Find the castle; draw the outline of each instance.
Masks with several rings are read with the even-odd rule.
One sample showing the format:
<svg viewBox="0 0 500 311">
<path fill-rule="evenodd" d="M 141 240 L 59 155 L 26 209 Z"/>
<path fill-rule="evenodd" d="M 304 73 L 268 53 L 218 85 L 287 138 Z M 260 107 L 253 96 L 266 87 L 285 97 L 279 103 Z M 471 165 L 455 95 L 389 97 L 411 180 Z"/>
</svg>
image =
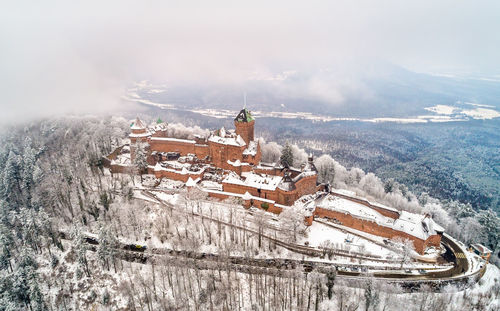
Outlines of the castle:
<svg viewBox="0 0 500 311">
<path fill-rule="evenodd" d="M 377 203 L 370 202 L 351 193 L 340 190 L 330 190 L 327 185 L 317 183 L 317 171 L 311 156 L 300 168 L 287 167 L 277 164 L 261 163 L 261 148 L 254 136 L 255 119 L 245 107 L 239 112 L 234 120 L 235 130 L 227 130 L 223 128 L 213 131 L 206 137 L 195 135 L 190 139 L 181 139 L 169 137 L 165 123 L 160 122 L 148 127 L 138 118 L 131 124 L 130 145 L 120 147 L 107 157 L 108 165 L 114 174 L 134 171 L 134 159 L 140 147 L 147 156 L 147 174 L 153 174 L 157 179 L 166 178 L 184 182 L 188 189 L 198 187 L 212 197 L 220 199 L 236 197 L 247 207 L 254 206 L 277 214 L 293 205 L 299 206 L 304 209 L 306 223 L 310 225 L 315 217 L 321 217 L 358 230 L 386 238 L 402 237 L 413 241 L 416 251 L 422 254 L 428 246 L 439 247 L 443 229 L 427 215 L 419 215 L 397 210 Z"/>
</svg>

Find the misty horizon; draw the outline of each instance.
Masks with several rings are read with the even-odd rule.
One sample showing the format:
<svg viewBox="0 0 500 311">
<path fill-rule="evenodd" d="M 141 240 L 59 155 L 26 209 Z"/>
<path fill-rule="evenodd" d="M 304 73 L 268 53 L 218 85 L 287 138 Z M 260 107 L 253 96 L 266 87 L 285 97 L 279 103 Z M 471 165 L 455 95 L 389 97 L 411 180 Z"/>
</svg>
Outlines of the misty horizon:
<svg viewBox="0 0 500 311">
<path fill-rule="evenodd" d="M 379 104 L 378 86 L 366 83 L 367 79 L 382 81 L 384 87 L 399 79 L 391 80 L 393 69 L 459 81 L 470 79 L 498 85 L 500 78 L 500 64 L 497 59 L 500 43 L 490 32 L 500 28 L 500 19 L 496 18 L 500 5 L 492 1 L 482 1 L 482 5 L 463 2 L 411 2 L 386 1 L 382 4 L 369 1 L 328 3 L 316 1 L 305 4 L 284 1 L 271 4 L 263 2 L 241 5 L 228 2 L 153 3 L 149 6 L 126 2 L 71 4 L 55 1 L 42 4 L 15 3 L 2 5 L 0 39 L 2 43 L 0 80 L 3 96 L 2 105 L 2 121 L 51 116 L 56 114 L 107 113 L 120 110 L 128 88 L 138 81 L 147 80 L 173 87 L 203 88 L 220 87 L 224 92 L 241 94 L 251 88 L 247 85 L 256 80 L 273 81 L 285 72 L 297 72 L 306 76 L 291 87 L 273 84 L 269 87 L 274 95 L 303 99 L 303 105 L 315 105 L 315 99 L 329 106 L 349 106 L 354 102 L 363 101 L 374 106 Z M 474 92 L 456 100 L 474 100 Z M 425 83 L 431 87 L 432 79 Z"/>
</svg>

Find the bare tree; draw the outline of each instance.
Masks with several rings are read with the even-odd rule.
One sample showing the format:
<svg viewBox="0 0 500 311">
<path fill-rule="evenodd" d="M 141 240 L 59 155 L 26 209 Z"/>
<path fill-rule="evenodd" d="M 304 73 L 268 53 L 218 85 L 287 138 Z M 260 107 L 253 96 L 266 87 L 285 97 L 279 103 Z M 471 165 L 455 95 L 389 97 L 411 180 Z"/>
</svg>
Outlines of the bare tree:
<svg viewBox="0 0 500 311">
<path fill-rule="evenodd" d="M 415 252 L 415 248 L 413 243 L 410 239 L 398 237 L 391 239 L 395 242 L 394 243 L 400 246 L 400 251 L 401 265 L 400 267 L 402 268 L 404 264 L 410 262 L 412 257 Z"/>
</svg>

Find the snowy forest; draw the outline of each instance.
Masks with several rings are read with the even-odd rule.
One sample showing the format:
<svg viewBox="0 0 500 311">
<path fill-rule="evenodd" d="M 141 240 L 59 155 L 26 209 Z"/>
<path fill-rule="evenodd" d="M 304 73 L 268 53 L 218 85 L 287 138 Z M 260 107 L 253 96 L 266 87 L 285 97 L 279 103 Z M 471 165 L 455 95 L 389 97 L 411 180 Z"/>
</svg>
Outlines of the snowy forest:
<svg viewBox="0 0 500 311">
<path fill-rule="evenodd" d="M 255 227 L 249 228 L 235 201 L 226 200 L 224 213 L 202 193 L 181 191 L 176 206 L 140 194 L 140 189 L 152 181 L 150 177 L 131 174 L 111 174 L 104 166 L 102 158 L 121 145 L 129 130 L 130 121 L 120 117 L 66 117 L 41 120 L 4 128 L 0 138 L 0 310 L 348 310 L 497 310 L 500 297 L 500 279 L 485 279 L 467 289 L 461 290 L 448 286 L 438 293 L 427 287 L 412 293 L 397 285 L 383 282 L 373 278 L 353 286 L 336 277 L 335 269 L 323 273 L 306 271 L 303 266 L 286 269 L 244 264 L 265 255 L 287 254 L 287 250 L 277 242 L 295 240 L 306 232 L 300 213 L 284 213 L 275 219 L 259 209 L 253 212 Z M 494 251 L 490 262 L 499 265 L 500 217 L 490 209 L 476 210 L 471 205 L 451 200 L 441 201 L 425 193 L 413 193 L 408 187 L 389 178 L 383 180 L 374 174 L 355 167 L 346 168 L 329 155 L 315 157 L 320 182 L 328 183 L 335 188 L 351 190 L 360 196 L 406 211 L 431 214 L 435 221 L 444 227 L 447 233 L 465 243 L 482 243 Z M 308 159 L 303 146 L 287 143 L 283 146 L 260 139 L 264 162 L 275 162 L 285 158 L 297 167 Z M 188 138 L 207 131 L 178 124 L 168 124 L 170 133 L 177 138 Z M 227 258 L 236 253 L 241 259 L 241 264 L 237 264 Z M 140 253 L 145 247 L 152 251 Z M 193 254 L 203 254 L 201 259 Z"/>
</svg>

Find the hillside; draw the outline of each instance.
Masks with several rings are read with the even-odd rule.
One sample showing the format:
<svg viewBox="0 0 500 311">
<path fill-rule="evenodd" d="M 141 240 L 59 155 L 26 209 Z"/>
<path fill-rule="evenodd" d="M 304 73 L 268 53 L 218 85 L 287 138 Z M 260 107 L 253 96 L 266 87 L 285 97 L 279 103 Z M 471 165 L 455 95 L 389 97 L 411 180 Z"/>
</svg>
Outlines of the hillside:
<svg viewBox="0 0 500 311">
<path fill-rule="evenodd" d="M 40 310 L 57 307 L 69 309 L 92 306 L 97 309 L 231 309 L 274 308 L 295 309 L 328 309 L 337 304 L 362 307 L 369 303 L 390 310 L 398 310 L 402 301 L 415 299 L 430 308 L 450 299 L 466 309 L 470 305 L 488 305 L 492 311 L 498 298 L 498 286 L 491 273 L 498 270 L 488 267 L 486 280 L 464 297 L 463 292 L 453 288 L 449 294 L 427 293 L 403 294 L 398 286 L 380 285 L 376 279 L 357 285 L 358 289 L 344 279 L 347 273 L 363 273 L 363 267 L 378 266 L 376 255 L 380 255 L 380 246 L 360 237 L 355 238 L 355 244 L 364 244 L 361 258 L 358 246 L 348 246 L 344 241 L 352 238 L 335 229 L 315 228 L 295 230 L 290 225 L 291 218 L 274 218 L 257 210 L 249 213 L 235 202 L 203 202 L 199 196 L 189 197 L 182 184 L 162 180 L 155 198 L 146 196 L 143 191 L 155 184 L 154 178 L 117 174 L 111 175 L 102 165 L 100 159 L 121 144 L 130 122 L 119 118 L 71 118 L 47 120 L 9 129 L 9 136 L 2 136 L 2 201 L 2 238 L 3 242 L 2 255 L 2 307 L 12 310 L 29 308 Z M 452 235 L 465 239 L 478 239 L 467 226 L 474 225 L 491 234 L 490 226 L 495 223 L 483 223 L 481 214 L 464 219 L 462 214 L 447 215 L 437 200 L 430 199 L 422 206 L 409 191 L 403 195 L 398 185 L 388 193 L 373 190 L 383 188 L 383 184 L 369 173 L 362 184 L 351 174 L 364 175 L 359 169 L 347 170 L 325 155 L 317 164 L 325 179 L 333 177 L 332 183 L 362 195 L 393 204 L 395 197 L 404 208 L 429 210 Z M 299 231 L 301 244 L 307 242 L 312 247 L 323 247 L 325 257 L 320 259 L 296 253 L 298 246 L 286 246 Z M 329 273 L 318 263 L 297 266 L 296 262 L 320 262 L 359 269 Z M 388 250 L 383 255 L 394 260 L 393 269 L 400 270 L 401 254 Z M 417 269 L 432 269 L 428 264 L 404 263 L 417 276 Z M 317 239 L 326 232 L 332 237 L 330 242 Z M 394 295 L 400 296 L 403 300 L 393 300 Z M 391 265 L 383 262 L 384 270 Z M 335 171 L 334 177 L 325 173 Z M 461 226 L 467 230 L 453 229 Z"/>
</svg>

